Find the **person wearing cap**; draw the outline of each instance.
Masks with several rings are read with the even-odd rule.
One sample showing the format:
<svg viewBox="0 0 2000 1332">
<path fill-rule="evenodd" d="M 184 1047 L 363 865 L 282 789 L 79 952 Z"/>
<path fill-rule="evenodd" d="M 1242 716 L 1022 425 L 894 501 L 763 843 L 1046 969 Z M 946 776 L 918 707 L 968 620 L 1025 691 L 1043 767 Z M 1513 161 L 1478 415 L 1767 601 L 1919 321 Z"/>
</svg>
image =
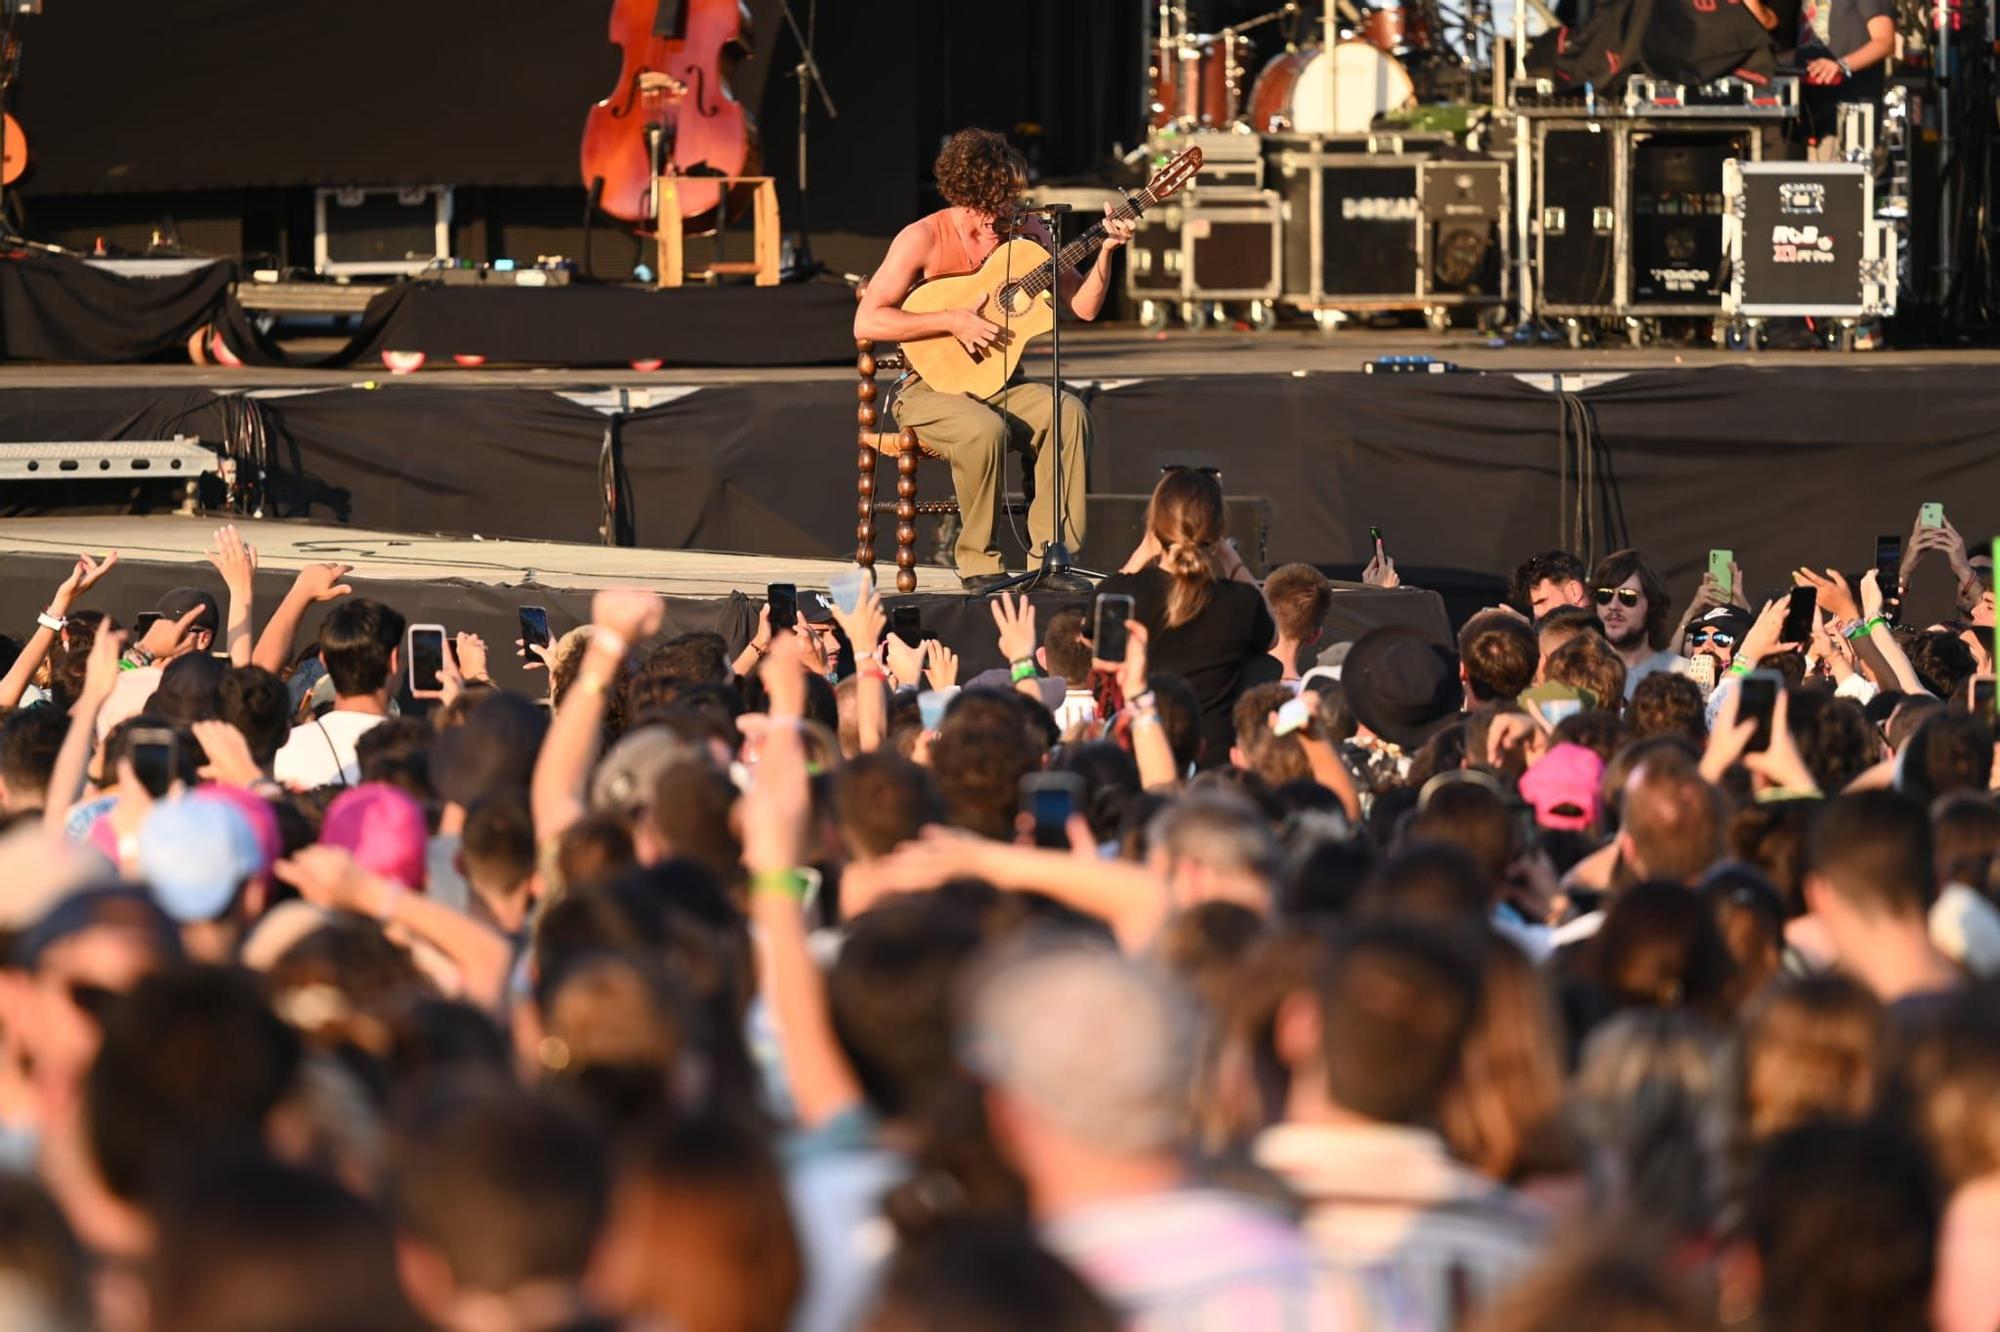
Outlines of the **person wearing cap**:
<svg viewBox="0 0 2000 1332">
<path fill-rule="evenodd" d="M 332 682 L 336 700 L 331 711 L 295 728 L 274 761 L 274 774 L 281 784 L 297 791 L 332 785 L 354 786 L 360 778 L 356 741 L 388 716 L 400 668 L 400 651 L 407 621 L 388 605 L 365 598 L 348 598 L 333 606 L 321 628 L 319 658 Z"/>
<path fill-rule="evenodd" d="M 1684 643 L 1684 655 L 1690 659 L 1705 657 L 1714 661 L 1714 678 L 1719 682 L 1734 660 L 1737 647 L 1748 633 L 1753 619 L 1746 610 L 1733 605 L 1713 606 L 1688 625 Z"/>
<path fill-rule="evenodd" d="M 974 985 L 959 1038 L 962 1061 L 980 1081 L 996 1144 L 1026 1181 L 1029 1204 L 1046 1244 L 1100 1290 L 1134 1329 L 1337 1326 L 1336 1309 L 1325 1301 L 1308 1243 L 1282 1208 L 1249 1195 L 1205 1185 L 1190 1177 L 1185 1155 L 1196 1043 L 1191 1003 L 1161 977 L 1108 949 L 1056 943 L 1001 961 Z"/>
<path fill-rule="evenodd" d="M 1602 814 L 1602 785 L 1605 763 L 1593 750 L 1568 742 L 1556 744 L 1529 766 L 1519 782 L 1519 794 L 1535 811 L 1537 826 L 1550 830 L 1583 833 L 1596 829 Z"/>
<path fill-rule="evenodd" d="M 123 671 L 98 715 L 97 733 L 100 740 L 122 721 L 146 711 L 168 664 L 190 654 L 208 654 L 222 625 L 218 601 L 206 591 L 191 586 L 176 588 L 164 594 L 154 606 L 160 616 L 137 642 L 127 646 L 121 662 Z"/>
<path fill-rule="evenodd" d="M 1341 681 L 1348 705 L 1361 728 L 1351 745 L 1363 767 L 1359 783 L 1365 804 L 1372 790 L 1394 782 L 1406 773 L 1413 753 L 1459 716 L 1465 693 L 1456 656 L 1429 639 L 1422 631 L 1409 626 L 1381 626 L 1354 642 L 1342 666 Z"/>
<path fill-rule="evenodd" d="M 137 870 L 159 907 L 179 928 L 185 953 L 191 960 L 222 965 L 231 962 L 247 928 L 262 912 L 268 889 L 267 874 L 276 857 L 278 828 L 275 815 L 254 796 L 243 797 L 262 806 L 267 822 L 261 834 L 245 807 L 222 787 L 158 803 L 140 827 Z"/>
</svg>

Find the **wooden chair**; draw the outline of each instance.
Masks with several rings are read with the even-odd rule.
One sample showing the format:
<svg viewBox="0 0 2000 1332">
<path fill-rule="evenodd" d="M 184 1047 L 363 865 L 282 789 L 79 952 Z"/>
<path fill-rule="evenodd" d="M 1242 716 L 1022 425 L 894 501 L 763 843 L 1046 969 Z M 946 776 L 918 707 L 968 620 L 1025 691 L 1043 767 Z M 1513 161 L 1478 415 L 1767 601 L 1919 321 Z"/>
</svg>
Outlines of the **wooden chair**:
<svg viewBox="0 0 2000 1332">
<path fill-rule="evenodd" d="M 941 457 L 924 446 L 911 429 L 877 430 L 881 420 L 877 374 L 883 370 L 900 370 L 906 367 L 900 350 L 875 354 L 873 341 L 857 339 L 857 397 L 858 447 L 857 518 L 855 562 L 871 570 L 875 562 L 876 514 L 893 512 L 896 517 L 896 588 L 899 593 L 912 593 L 916 586 L 916 521 L 919 516 L 957 515 L 960 511 L 956 498 L 919 502 L 917 476 L 920 459 Z M 876 471 L 879 458 L 894 458 L 897 470 L 896 499 L 893 503 L 877 501 Z"/>
<path fill-rule="evenodd" d="M 948 499 L 918 500 L 917 469 L 922 459 L 944 461 L 909 429 L 881 430 L 880 389 L 875 379 L 880 370 L 900 371 L 908 367 L 900 349 L 876 354 L 872 341 L 857 339 L 857 419 L 858 427 L 857 540 L 855 560 L 860 567 L 872 569 L 875 561 L 876 513 L 896 515 L 896 590 L 901 593 L 914 592 L 918 516 L 956 518 L 962 513 L 954 489 Z M 1018 497 L 1003 493 L 998 508 L 1001 514 L 1023 520 L 1032 502 L 1033 478 L 1031 470 L 1022 477 L 1023 494 Z M 877 501 L 876 471 L 879 458 L 894 458 L 897 468 L 896 501 Z M 949 560 L 955 540 L 955 524 L 948 524 L 939 532 L 938 555 L 940 562 Z"/>
</svg>

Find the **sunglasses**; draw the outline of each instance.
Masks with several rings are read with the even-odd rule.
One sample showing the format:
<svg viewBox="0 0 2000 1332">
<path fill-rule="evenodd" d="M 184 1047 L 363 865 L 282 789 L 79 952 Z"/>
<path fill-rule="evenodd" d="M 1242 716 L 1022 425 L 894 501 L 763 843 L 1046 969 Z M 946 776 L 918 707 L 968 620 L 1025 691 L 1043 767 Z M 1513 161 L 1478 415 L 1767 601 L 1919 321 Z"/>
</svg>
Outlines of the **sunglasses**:
<svg viewBox="0 0 2000 1332">
<path fill-rule="evenodd" d="M 1688 636 L 1689 644 L 1697 646 L 1711 642 L 1721 646 L 1729 647 L 1734 646 L 1736 639 L 1735 634 L 1715 629 L 1699 629 L 1691 632 Z"/>
<path fill-rule="evenodd" d="M 1222 476 L 1222 471 L 1218 466 L 1206 465 L 1172 464 L 1162 464 L 1160 470 L 1162 476 L 1189 471 L 1202 473 L 1208 477 L 1219 482 Z"/>
<path fill-rule="evenodd" d="M 1599 587 L 1594 590 L 1594 599 L 1599 606 L 1608 606 L 1614 599 L 1621 605 L 1627 608 L 1633 608 L 1638 605 L 1643 595 L 1640 591 L 1632 589 L 1618 589 Z"/>
</svg>

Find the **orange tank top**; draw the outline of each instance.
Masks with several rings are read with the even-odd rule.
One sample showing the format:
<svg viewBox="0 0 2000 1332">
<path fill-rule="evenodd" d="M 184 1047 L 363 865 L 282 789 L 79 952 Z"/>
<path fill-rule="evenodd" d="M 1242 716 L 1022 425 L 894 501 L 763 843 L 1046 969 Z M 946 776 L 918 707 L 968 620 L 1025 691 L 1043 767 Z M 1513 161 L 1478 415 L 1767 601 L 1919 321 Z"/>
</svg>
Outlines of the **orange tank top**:
<svg viewBox="0 0 2000 1332">
<path fill-rule="evenodd" d="M 933 235 L 933 269 L 925 277 L 932 279 L 967 274 L 977 271 L 966 252 L 963 240 L 953 220 L 951 208 L 946 208 L 933 213 L 925 219 L 930 225 Z"/>
</svg>

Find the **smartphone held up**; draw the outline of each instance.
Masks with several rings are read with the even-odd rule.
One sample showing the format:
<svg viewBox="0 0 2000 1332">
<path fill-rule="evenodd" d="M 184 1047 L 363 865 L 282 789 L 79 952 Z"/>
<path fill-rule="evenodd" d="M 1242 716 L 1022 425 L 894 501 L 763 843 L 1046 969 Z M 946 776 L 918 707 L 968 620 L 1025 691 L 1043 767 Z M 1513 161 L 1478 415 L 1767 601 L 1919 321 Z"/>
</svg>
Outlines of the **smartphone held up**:
<svg viewBox="0 0 2000 1332">
<path fill-rule="evenodd" d="M 1092 638 L 1092 655 L 1095 660 L 1116 664 L 1125 662 L 1129 649 L 1129 624 L 1135 609 L 1135 599 L 1128 594 L 1099 594 L 1095 602 Z"/>
</svg>

